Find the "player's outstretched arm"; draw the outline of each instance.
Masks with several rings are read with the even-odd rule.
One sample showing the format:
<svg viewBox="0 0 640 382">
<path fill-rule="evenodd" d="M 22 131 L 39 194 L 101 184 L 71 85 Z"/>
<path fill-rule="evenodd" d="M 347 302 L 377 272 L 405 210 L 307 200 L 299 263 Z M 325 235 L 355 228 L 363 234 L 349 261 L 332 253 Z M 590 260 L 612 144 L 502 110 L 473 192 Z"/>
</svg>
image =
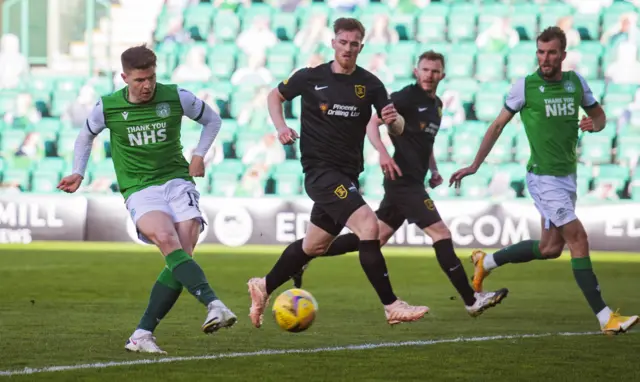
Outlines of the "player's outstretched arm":
<svg viewBox="0 0 640 382">
<path fill-rule="evenodd" d="M 94 140 L 101 131 L 106 127 L 104 119 L 103 108 L 100 100 L 90 114 L 84 126 L 81 128 L 74 145 L 74 154 L 72 174 L 62 178 L 57 187 L 58 189 L 68 193 L 73 193 L 77 191 L 83 181 L 88 161 L 91 153 Z"/>
<path fill-rule="evenodd" d="M 388 152 L 380 136 L 379 126 L 384 123 L 377 115 L 373 114 L 367 126 L 367 136 L 372 145 L 378 152 L 380 156 L 380 164 L 382 171 L 385 176 L 395 180 L 397 176 L 402 176 L 402 172 Z"/>
<path fill-rule="evenodd" d="M 477 171 L 491 151 L 496 142 L 500 136 L 504 128 L 511 120 L 514 114 L 506 108 L 503 108 L 496 119 L 489 127 L 482 141 L 479 149 L 471 166 L 458 170 L 451 176 L 449 186 L 455 184 L 456 188 L 460 186 L 462 179 L 467 176 L 473 174 Z"/>
<path fill-rule="evenodd" d="M 269 94 L 267 98 L 268 110 L 273 123 L 278 133 L 278 137 L 281 144 L 286 145 L 294 143 L 298 136 L 297 132 L 286 125 L 283 109 L 283 104 L 285 100 L 284 96 L 280 92 L 278 88 L 274 88 Z"/>
<path fill-rule="evenodd" d="M 437 162 L 434 154 L 432 150 L 429 161 L 429 169 L 431 173 L 431 176 L 429 180 L 429 185 L 431 188 L 435 188 L 442 184 L 443 183 L 443 179 L 438 170 L 437 163 Z"/>
<path fill-rule="evenodd" d="M 189 169 L 189 175 L 197 177 L 203 177 L 205 172 L 204 157 L 211 147 L 221 127 L 222 120 L 218 114 L 205 102 L 190 91 L 183 89 L 179 89 L 180 102 L 185 116 L 201 124 L 202 128 L 201 135 L 197 146 L 193 153 Z"/>
</svg>

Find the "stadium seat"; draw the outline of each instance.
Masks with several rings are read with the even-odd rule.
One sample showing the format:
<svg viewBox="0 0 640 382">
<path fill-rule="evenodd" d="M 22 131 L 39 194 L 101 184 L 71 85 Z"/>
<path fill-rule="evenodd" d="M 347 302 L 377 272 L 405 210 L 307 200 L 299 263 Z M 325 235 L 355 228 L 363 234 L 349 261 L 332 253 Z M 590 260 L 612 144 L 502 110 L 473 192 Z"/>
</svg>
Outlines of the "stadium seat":
<svg viewBox="0 0 640 382">
<path fill-rule="evenodd" d="M 573 26 L 579 33 L 582 40 L 599 40 L 600 36 L 600 22 L 601 14 L 589 14 L 577 13 L 573 15 Z"/>
<path fill-rule="evenodd" d="M 26 136 L 26 132 L 24 130 L 6 129 L 1 131 L 0 140 L 0 152 L 5 155 L 9 155 L 13 156 L 20 147 Z"/>
<path fill-rule="evenodd" d="M 431 2 L 418 16 L 417 21 L 418 26 L 415 40 L 422 42 L 430 42 L 445 41 L 446 39 L 445 33 L 449 8 L 444 5 Z"/>
<path fill-rule="evenodd" d="M 580 153 L 579 158 L 581 162 L 586 163 L 599 164 L 611 162 L 611 156 L 612 146 L 611 137 L 595 134 L 584 134 L 580 140 Z"/>
<path fill-rule="evenodd" d="M 437 136 L 434 142 L 433 149 L 434 156 L 437 161 L 445 161 L 449 159 L 450 139 L 450 132 L 440 131 Z"/>
<path fill-rule="evenodd" d="M 12 182 L 18 183 L 23 191 L 30 191 L 30 181 L 31 175 L 29 169 L 23 169 L 9 168 L 11 169 L 4 170 L 2 178 L 3 183 L 14 183 Z"/>
<path fill-rule="evenodd" d="M 289 172 L 281 172 L 277 171 L 273 176 L 275 183 L 275 194 L 281 196 L 285 196 L 300 195 L 302 191 L 302 176 L 300 172 L 295 173 Z"/>
<path fill-rule="evenodd" d="M 565 3 L 559 2 L 547 2 L 541 5 L 540 12 L 540 28 L 544 29 L 551 26 L 555 26 L 557 22 L 561 17 L 568 16 L 573 14 L 573 9 L 571 5 Z"/>
<path fill-rule="evenodd" d="M 475 55 L 461 50 L 461 51 L 449 54 L 448 59 L 448 63 L 446 73 L 448 78 L 468 78 L 473 76 L 474 67 L 475 63 Z"/>
<path fill-rule="evenodd" d="M 476 37 L 477 12 L 477 8 L 475 5 L 462 3 L 463 4 L 452 4 L 449 12 L 448 23 L 448 40 L 452 42 L 467 41 L 474 41 Z"/>
<path fill-rule="evenodd" d="M 364 183 L 360 186 L 365 188 L 363 194 L 367 196 L 380 198 L 384 196 L 384 188 L 383 183 L 384 179 L 384 175 L 378 168 L 377 171 L 369 171 L 364 174 Z"/>
<path fill-rule="evenodd" d="M 518 130 L 515 138 L 515 152 L 514 159 L 516 162 L 525 163 L 529 160 L 530 156 L 530 146 L 525 132 L 523 128 Z"/>
<path fill-rule="evenodd" d="M 267 58 L 267 63 L 266 67 L 270 70 L 272 75 L 276 78 L 288 78 L 294 69 L 295 57 L 297 53 L 297 47 L 292 43 L 285 43 L 283 42 L 278 44 L 269 50 Z"/>
<path fill-rule="evenodd" d="M 278 38 L 283 41 L 293 41 L 297 32 L 297 23 L 298 21 L 296 15 L 293 13 L 280 12 L 276 12 L 273 16 L 272 25 L 272 29 Z"/>
<path fill-rule="evenodd" d="M 618 141 L 617 154 L 617 159 L 620 164 L 627 165 L 631 163 L 637 163 L 640 159 L 640 136 L 625 136 Z"/>
<path fill-rule="evenodd" d="M 497 163 L 510 162 L 513 157 L 513 145 L 515 133 L 512 128 L 511 130 L 502 131 L 503 132 L 487 157 L 485 161 L 492 163 Z"/>
<path fill-rule="evenodd" d="M 463 197 L 472 199 L 475 198 L 481 198 L 486 196 L 488 191 L 489 179 L 479 175 L 478 173 L 474 176 L 465 178 L 460 187 L 460 196 Z"/>
<path fill-rule="evenodd" d="M 67 162 L 63 158 L 55 157 L 45 157 L 36 163 L 37 170 L 39 171 L 52 172 L 56 172 L 60 173 L 65 171 L 67 167 Z"/>
<path fill-rule="evenodd" d="M 202 194 L 209 194 L 211 191 L 211 174 L 209 173 L 204 173 L 206 174 L 202 177 L 194 177 L 194 180 L 196 184 L 196 189 Z"/>
<path fill-rule="evenodd" d="M 200 39 L 206 40 L 210 32 L 212 23 L 212 18 L 215 8 L 208 4 L 204 3 L 201 4 L 193 5 L 186 8 L 183 15 L 184 19 L 183 29 L 190 31 L 191 36 Z"/>
<path fill-rule="evenodd" d="M 397 31 L 400 41 L 409 41 L 414 40 L 414 36 L 416 36 L 416 20 L 414 14 L 407 14 L 400 12 L 394 12 L 390 19 L 390 25 Z"/>
<path fill-rule="evenodd" d="M 220 79 L 229 79 L 236 67 L 236 57 L 238 50 L 237 46 L 232 43 L 228 44 L 218 44 L 213 47 L 210 54 L 208 56 L 208 64 L 211 69 L 214 76 Z"/>
<path fill-rule="evenodd" d="M 481 141 L 481 137 L 477 135 L 473 134 L 462 133 L 453 135 L 452 140 L 452 160 L 459 163 L 470 163 L 474 159 L 478 149 Z"/>
<path fill-rule="evenodd" d="M 392 45 L 389 48 L 388 57 L 394 58 L 386 63 L 396 78 L 410 78 L 412 75 L 412 69 L 415 64 L 413 57 L 416 55 L 417 46 L 415 42 L 411 41 L 402 41 Z"/>
<path fill-rule="evenodd" d="M 511 24 L 518 33 L 521 41 L 526 40 L 535 40 L 538 27 L 539 8 L 536 4 L 530 3 L 524 3 L 520 4 L 514 4 L 513 9 L 510 15 L 511 20 Z"/>
<path fill-rule="evenodd" d="M 59 182 L 61 177 L 61 173 L 57 171 L 53 170 L 45 169 L 38 169 L 32 173 L 32 192 L 39 193 L 44 193 L 59 192 L 57 186 Z"/>
<path fill-rule="evenodd" d="M 596 188 L 601 185 L 606 184 L 611 184 L 614 189 L 619 193 L 622 193 L 623 189 L 630 177 L 629 169 L 628 167 L 611 164 L 598 165 L 597 174 L 593 179 L 595 189 Z"/>
<path fill-rule="evenodd" d="M 478 53 L 476 60 L 476 73 L 475 77 L 482 82 L 503 80 L 505 76 L 505 59 L 503 53 Z"/>
<path fill-rule="evenodd" d="M 504 105 L 504 98 L 505 98 L 503 94 L 489 94 L 483 93 L 483 95 L 476 100 L 475 107 L 476 117 L 481 121 L 485 121 L 489 122 L 494 120 L 498 115 L 502 109 Z"/>
<path fill-rule="evenodd" d="M 211 194 L 217 196 L 232 196 L 238 183 L 239 176 L 233 173 L 220 172 L 216 172 L 211 174 Z"/>
<path fill-rule="evenodd" d="M 219 10 L 215 15 L 213 21 L 213 31 L 215 36 L 220 39 L 224 41 L 229 42 L 233 41 L 237 36 L 239 32 L 240 28 L 240 20 L 236 13 L 226 10 Z"/>
</svg>

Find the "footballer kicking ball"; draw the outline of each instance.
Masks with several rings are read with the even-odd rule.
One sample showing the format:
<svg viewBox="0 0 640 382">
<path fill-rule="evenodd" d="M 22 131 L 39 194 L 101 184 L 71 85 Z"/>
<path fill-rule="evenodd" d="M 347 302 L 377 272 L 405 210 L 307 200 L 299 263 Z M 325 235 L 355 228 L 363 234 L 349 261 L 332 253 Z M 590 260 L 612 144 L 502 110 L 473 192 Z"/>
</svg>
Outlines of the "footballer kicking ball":
<svg viewBox="0 0 640 382">
<path fill-rule="evenodd" d="M 273 303 L 272 312 L 276 322 L 283 330 L 296 333 L 307 330 L 315 320 L 318 309 L 318 305 L 314 297 L 307 291 L 300 289 L 289 289 L 278 296 Z"/>
</svg>

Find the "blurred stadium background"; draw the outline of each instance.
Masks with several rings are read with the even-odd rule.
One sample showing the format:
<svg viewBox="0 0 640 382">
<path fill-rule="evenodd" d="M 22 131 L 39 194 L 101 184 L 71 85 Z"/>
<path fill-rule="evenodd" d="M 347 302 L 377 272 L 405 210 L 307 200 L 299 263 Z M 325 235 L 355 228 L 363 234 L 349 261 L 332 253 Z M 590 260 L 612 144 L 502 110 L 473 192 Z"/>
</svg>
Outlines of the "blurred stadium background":
<svg viewBox="0 0 640 382">
<path fill-rule="evenodd" d="M 560 25 L 567 33 L 570 46 L 565 68 L 578 70 L 589 82 L 597 99 L 604 105 L 610 122 L 603 133 L 580 137 L 579 193 L 582 200 L 640 199 L 640 173 L 637 169 L 640 146 L 640 82 L 638 1 L 586 0 L 561 1 L 511 0 L 464 1 L 392 0 L 379 2 L 366 0 L 277 0 L 260 2 L 244 0 L 172 0 L 118 1 L 52 0 L 48 1 L 8 0 L 2 4 L 2 49 L 0 55 L 0 167 L 4 191 L 54 192 L 58 179 L 69 170 L 75 134 L 99 96 L 124 86 L 120 78 L 119 54 L 129 46 L 146 42 L 155 48 L 159 58 L 158 81 L 179 83 L 199 93 L 224 117 L 222 132 L 207 157 L 208 176 L 198 180 L 201 193 L 222 196 L 298 195 L 303 193 L 297 147 L 281 147 L 275 140 L 265 101 L 267 91 L 298 68 L 315 65 L 330 58 L 331 21 L 346 14 L 360 18 L 367 28 L 366 46 L 358 63 L 378 75 L 392 92 L 412 82 L 412 66 L 421 52 L 430 48 L 447 55 L 446 79 L 438 90 L 445 104 L 443 124 L 435 146 L 441 172 L 446 176 L 456 167 L 470 162 L 489 122 L 498 114 L 512 79 L 535 70 L 535 36 L 545 26 Z M 523 165 L 530 153 L 523 130 L 516 120 L 506 130 L 480 174 L 468 180 L 458 192 L 445 186 L 433 191 L 438 198 L 485 197 L 527 198 Z M 108 134 L 102 134 L 96 143 L 83 192 L 110 193 L 116 191 Z M 361 177 L 363 194 L 377 198 L 383 191 L 375 150 L 366 142 L 367 170 Z M 186 120 L 183 132 L 185 154 L 188 158 L 199 136 L 199 126 Z M 298 127 L 299 99 L 286 106 L 286 115 L 292 127 Z"/>
<path fill-rule="evenodd" d="M 0 377 L 14 375 L 11 380 L 118 380 L 123 379 L 188 381 L 217 379 L 242 380 L 365 380 L 544 381 L 640 380 L 637 358 L 640 346 L 634 333 L 614 339 L 591 335 L 598 325 L 573 279 L 565 255 L 558 260 L 509 267 L 492 275 L 487 288 L 508 287 L 511 295 L 502 305 L 471 322 L 436 261 L 428 239 L 417 229 L 405 225 L 384 249 L 395 290 L 408 301 L 428 304 L 433 309 L 426 320 L 390 330 L 357 260 L 350 256 L 313 261 L 303 284 L 320 301 L 321 313 L 310 331 L 295 335 L 281 331 L 269 317 L 259 331 L 249 325 L 246 280 L 269 270 L 285 245 L 303 236 L 311 201 L 304 194 L 297 147 L 283 147 L 275 141 L 265 102 L 266 92 L 297 69 L 330 59 L 331 22 L 344 14 L 360 18 L 367 28 L 366 45 L 358 63 L 378 75 L 392 92 L 412 82 L 412 67 L 421 52 L 431 49 L 445 53 L 447 77 L 438 90 L 445 104 L 443 123 L 435 145 L 440 171 L 446 179 L 456 167 L 469 164 L 490 121 L 497 115 L 512 80 L 535 70 L 535 38 L 540 29 L 559 24 L 569 35 L 569 53 L 564 65 L 586 77 L 597 99 L 604 105 L 610 123 L 602 133 L 581 135 L 578 212 L 589 234 L 593 260 L 608 303 L 626 314 L 638 314 L 640 258 L 638 254 L 640 190 L 640 27 L 638 21 L 640 1 L 586 0 L 440 0 L 263 0 L 0 0 L 0 355 Z M 164 264 L 155 248 L 134 244 L 136 233 L 116 187 L 107 132 L 96 139 L 85 182 L 77 195 L 59 194 L 54 186 L 71 168 L 74 140 L 99 96 L 121 88 L 119 55 L 125 48 L 146 42 L 155 48 L 159 59 L 158 81 L 179 83 L 205 98 L 224 118 L 222 129 L 207 158 L 207 178 L 197 178 L 202 210 L 209 222 L 197 251 L 198 260 L 220 297 L 241 318 L 235 328 L 208 338 L 199 331 L 203 310 L 190 296 L 183 297 L 157 330 L 159 345 L 173 356 L 232 355 L 228 358 L 147 365 L 154 357 L 128 354 L 121 349 L 143 310 L 153 281 Z M 501 247 L 523 239 L 539 237 L 539 216 L 524 188 L 525 164 L 530 150 L 518 118 L 508 126 L 479 174 L 467 179 L 459 191 L 443 186 L 431 191 L 470 275 L 469 247 Z M 382 177 L 375 151 L 366 141 L 366 169 L 360 181 L 365 198 L 374 208 L 382 193 Z M 426 340 L 421 346 L 324 353 L 333 346 L 360 345 Z M 185 156 L 189 158 L 199 137 L 199 125 L 185 119 L 182 134 Z M 300 99 L 285 106 L 289 125 L 299 128 Z M 265 349 L 306 349 L 323 348 L 322 353 L 266 355 Z M 112 361 L 117 363 L 81 366 L 82 370 L 33 368 Z"/>
</svg>

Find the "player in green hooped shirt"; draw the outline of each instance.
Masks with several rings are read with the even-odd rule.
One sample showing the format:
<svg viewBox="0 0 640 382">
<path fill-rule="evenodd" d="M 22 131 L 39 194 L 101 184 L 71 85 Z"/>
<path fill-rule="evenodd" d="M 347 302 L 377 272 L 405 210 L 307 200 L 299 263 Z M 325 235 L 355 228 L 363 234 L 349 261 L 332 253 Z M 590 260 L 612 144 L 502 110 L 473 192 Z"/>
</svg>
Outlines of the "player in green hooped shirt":
<svg viewBox="0 0 640 382">
<path fill-rule="evenodd" d="M 123 71 L 122 77 L 127 85 L 122 89 L 101 98 L 88 118 L 75 143 L 73 173 L 61 180 L 58 188 L 69 193 L 75 192 L 82 182 L 94 138 L 105 129 L 109 130 L 114 166 L 119 187 L 130 215 L 137 228 L 140 239 L 157 246 L 165 258 L 166 264 L 153 286 L 147 308 L 136 329 L 126 343 L 124 348 L 130 351 L 167 354 L 156 345 L 153 331 L 173 306 L 181 293 L 183 286 L 207 308 L 207 317 L 201 329 L 206 333 L 212 333 L 223 327 L 231 327 L 238 319 L 218 298 L 210 286 L 202 269 L 192 258 L 204 221 L 198 205 L 199 195 L 192 177 L 204 177 L 204 156 L 212 144 L 220 128 L 221 119 L 207 104 L 190 92 L 177 86 L 156 83 L 156 57 L 153 51 L 143 45 L 127 49 L 121 56 Z M 181 122 L 183 115 L 203 125 L 201 137 L 190 164 L 185 160 L 180 140 Z"/>
<path fill-rule="evenodd" d="M 598 320 L 602 331 L 607 334 L 623 333 L 639 322 L 638 316 L 625 317 L 613 312 L 603 300 L 597 279 L 593 271 L 589 253 L 589 245 L 585 229 L 575 214 L 578 131 L 593 133 L 601 131 L 606 126 L 606 115 L 594 97 L 584 78 L 574 71 L 562 72 L 561 65 L 566 56 L 566 36 L 559 27 L 550 27 L 543 31 L 537 39 L 537 56 L 539 68 L 536 72 L 516 81 L 512 87 L 502 111 L 489 128 L 482 142 L 473 164 L 456 172 L 451 176 L 450 183 L 458 187 L 464 177 L 475 173 L 484 161 L 507 124 L 519 111 L 532 152 L 527 167 L 527 187 L 542 218 L 542 234 L 540 240 L 528 240 L 517 243 L 491 254 L 477 250 L 472 253 L 472 260 L 475 266 L 473 285 L 477 292 L 481 290 L 483 281 L 493 269 L 508 263 L 522 263 L 531 261 L 558 258 L 567 243 L 571 254 L 571 262 L 575 279 Z M 583 107 L 588 116 L 578 121 L 578 107 Z"/>
</svg>

